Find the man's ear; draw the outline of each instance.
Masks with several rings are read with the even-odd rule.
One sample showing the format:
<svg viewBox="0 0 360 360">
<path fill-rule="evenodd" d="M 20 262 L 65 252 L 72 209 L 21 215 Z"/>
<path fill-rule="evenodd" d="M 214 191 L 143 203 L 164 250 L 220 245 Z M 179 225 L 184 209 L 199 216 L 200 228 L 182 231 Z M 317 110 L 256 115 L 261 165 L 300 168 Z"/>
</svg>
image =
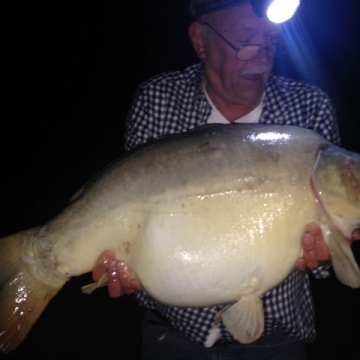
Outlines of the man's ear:
<svg viewBox="0 0 360 360">
<path fill-rule="evenodd" d="M 194 49 L 197 55 L 200 59 L 204 59 L 205 57 L 205 44 L 203 31 L 203 27 L 200 23 L 196 22 L 192 22 L 189 27 L 189 36 Z"/>
</svg>

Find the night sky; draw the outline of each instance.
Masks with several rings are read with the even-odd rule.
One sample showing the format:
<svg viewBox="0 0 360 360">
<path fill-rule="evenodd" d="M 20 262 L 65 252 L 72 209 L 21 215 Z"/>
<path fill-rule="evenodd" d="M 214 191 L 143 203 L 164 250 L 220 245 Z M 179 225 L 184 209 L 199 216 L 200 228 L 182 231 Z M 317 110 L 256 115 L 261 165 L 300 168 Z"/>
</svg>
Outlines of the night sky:
<svg viewBox="0 0 360 360">
<path fill-rule="evenodd" d="M 26 1 L 12 0 L 1 14 L 2 31 L 1 56 L 6 65 L 1 66 L 2 90 L 0 114 L 2 132 L 1 151 L 1 200 L 2 214 L 0 237 L 47 221 L 65 206 L 71 196 L 95 173 L 123 153 L 123 122 L 137 86 L 150 77 L 163 71 L 180 70 L 197 61 L 187 36 L 187 28 L 190 20 L 187 13 L 187 0 L 155 0 L 103 1 L 99 4 L 79 1 Z M 343 147 L 360 153 L 360 144 L 358 140 L 360 89 L 360 2 L 356 0 L 302 0 L 301 7 L 293 20 L 285 26 L 281 40 L 288 52 L 275 63 L 275 73 L 311 82 L 329 93 L 338 111 Z M 133 350 L 135 360 L 138 353 L 141 313 L 131 296 L 120 300 L 109 299 L 104 288 L 90 296 L 79 294 L 79 287 L 90 279 L 86 276 L 70 281 L 53 301 L 22 345 L 7 358 L 12 359 L 71 359 L 86 353 L 89 359 L 105 359 L 117 351 L 120 359 L 123 352 Z M 313 282 L 319 334 L 318 342 L 309 347 L 310 359 L 324 359 L 331 355 L 340 359 L 358 359 L 360 355 L 360 291 L 350 290 L 339 284 L 336 279 Z"/>
</svg>

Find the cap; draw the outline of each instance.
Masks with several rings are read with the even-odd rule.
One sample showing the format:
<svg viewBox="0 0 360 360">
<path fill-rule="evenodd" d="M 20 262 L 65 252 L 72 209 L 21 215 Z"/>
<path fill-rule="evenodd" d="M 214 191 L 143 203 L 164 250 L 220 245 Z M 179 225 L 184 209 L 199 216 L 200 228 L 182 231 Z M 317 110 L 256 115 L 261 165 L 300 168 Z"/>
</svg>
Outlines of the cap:
<svg viewBox="0 0 360 360">
<path fill-rule="evenodd" d="M 202 15 L 217 11 L 234 6 L 239 5 L 246 3 L 252 3 L 254 10 L 258 10 L 259 4 L 265 2 L 262 0 L 190 0 L 189 10 L 192 17 L 196 18 Z M 259 15 L 260 15 L 260 11 L 254 11 Z"/>
<path fill-rule="evenodd" d="M 230 7 L 250 2 L 250 0 L 190 0 L 190 7 L 189 5 L 190 14 L 195 18 L 202 15 L 213 12 L 217 11 Z"/>
</svg>

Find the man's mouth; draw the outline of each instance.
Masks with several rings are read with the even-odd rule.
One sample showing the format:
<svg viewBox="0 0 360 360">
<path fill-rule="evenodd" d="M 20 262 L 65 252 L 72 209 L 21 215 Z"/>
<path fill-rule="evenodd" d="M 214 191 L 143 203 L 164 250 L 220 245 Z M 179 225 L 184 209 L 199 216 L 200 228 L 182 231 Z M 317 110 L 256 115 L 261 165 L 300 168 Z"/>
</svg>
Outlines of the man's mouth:
<svg viewBox="0 0 360 360">
<path fill-rule="evenodd" d="M 269 66 L 265 65 L 255 68 L 251 69 L 245 69 L 239 74 L 243 77 L 248 80 L 257 81 L 262 80 L 264 75 L 264 74 L 268 73 L 271 69 Z"/>
<path fill-rule="evenodd" d="M 248 74 L 244 74 L 242 75 L 245 79 L 254 81 L 262 79 L 262 75 L 264 74 L 260 73 L 250 73 Z"/>
</svg>

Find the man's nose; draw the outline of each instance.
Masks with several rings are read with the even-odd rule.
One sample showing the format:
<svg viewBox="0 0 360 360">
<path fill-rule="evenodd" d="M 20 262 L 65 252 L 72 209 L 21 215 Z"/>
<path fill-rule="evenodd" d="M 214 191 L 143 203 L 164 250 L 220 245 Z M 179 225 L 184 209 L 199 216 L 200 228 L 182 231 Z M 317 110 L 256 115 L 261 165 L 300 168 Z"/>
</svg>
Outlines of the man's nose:
<svg viewBox="0 0 360 360">
<path fill-rule="evenodd" d="M 258 63 L 265 64 L 267 64 L 271 62 L 273 57 L 270 55 L 271 49 L 271 47 L 267 46 L 263 46 L 259 51 L 257 55 L 253 60 L 254 61 Z"/>
</svg>

